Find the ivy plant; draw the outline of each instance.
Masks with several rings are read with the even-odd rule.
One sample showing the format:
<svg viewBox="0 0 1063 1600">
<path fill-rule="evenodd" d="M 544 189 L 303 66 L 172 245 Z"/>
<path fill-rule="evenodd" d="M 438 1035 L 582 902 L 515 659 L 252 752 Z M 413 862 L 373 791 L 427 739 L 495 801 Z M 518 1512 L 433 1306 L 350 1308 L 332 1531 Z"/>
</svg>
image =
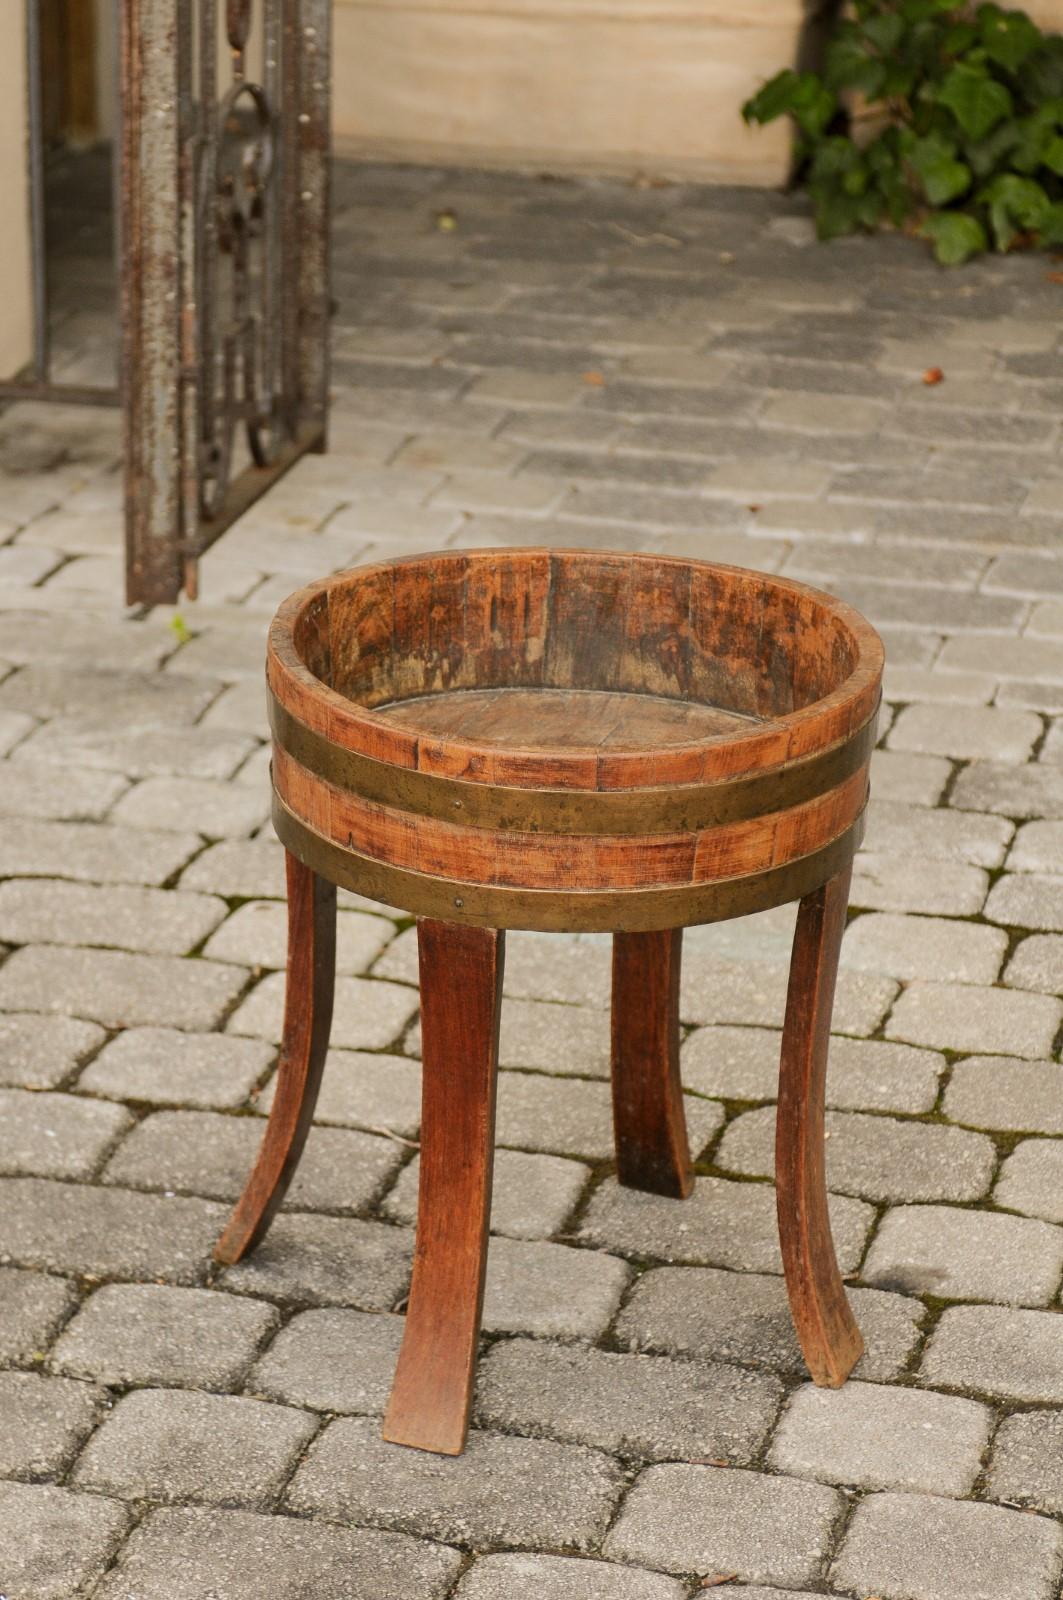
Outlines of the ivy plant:
<svg viewBox="0 0 1063 1600">
<path fill-rule="evenodd" d="M 1025 13 L 991 4 L 958 3 L 954 0 L 853 0 L 826 50 L 822 72 L 782 71 L 742 108 L 746 122 L 767 123 L 787 114 L 796 124 L 798 170 L 810 193 L 821 239 L 891 225 L 928 238 L 941 264 L 958 264 L 985 250 L 1063 244 L 1063 37 L 1043 33 Z"/>
</svg>

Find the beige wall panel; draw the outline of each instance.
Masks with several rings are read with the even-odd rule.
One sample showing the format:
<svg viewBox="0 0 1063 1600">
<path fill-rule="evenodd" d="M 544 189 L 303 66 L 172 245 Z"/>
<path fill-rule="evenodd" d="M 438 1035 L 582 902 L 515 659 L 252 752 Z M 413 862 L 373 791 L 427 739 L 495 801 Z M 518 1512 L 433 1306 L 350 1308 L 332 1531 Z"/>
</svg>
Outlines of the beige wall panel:
<svg viewBox="0 0 1063 1600">
<path fill-rule="evenodd" d="M 783 124 L 748 130 L 740 119 L 740 104 L 763 80 L 794 59 L 801 14 L 800 0 L 767 0 L 747 10 L 713 0 L 699 6 L 640 0 L 498 0 L 488 9 L 474 10 L 467 0 L 338 0 L 335 19 L 336 129 L 340 150 L 378 157 L 627 174 L 639 173 L 771 185 L 786 178 L 790 135 Z"/>
<path fill-rule="evenodd" d="M 4 220 L 5 243 L 0 251 L 0 376 L 10 376 L 29 359 L 32 347 L 30 241 L 28 212 L 25 113 L 25 71 L 24 10 L 21 4 L 10 4 L 4 52 L 0 53 L 0 215 Z"/>
</svg>

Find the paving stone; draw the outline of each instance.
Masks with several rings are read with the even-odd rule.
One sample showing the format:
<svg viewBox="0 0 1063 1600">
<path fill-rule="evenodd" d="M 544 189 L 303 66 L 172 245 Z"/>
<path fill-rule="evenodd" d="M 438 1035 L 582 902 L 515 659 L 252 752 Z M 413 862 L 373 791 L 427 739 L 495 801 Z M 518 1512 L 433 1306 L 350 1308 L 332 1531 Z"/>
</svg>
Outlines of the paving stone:
<svg viewBox="0 0 1063 1600">
<path fill-rule="evenodd" d="M 482 1327 L 489 1333 L 525 1333 L 544 1338 L 574 1338 L 595 1339 L 605 1332 L 631 1279 L 631 1268 L 614 1256 L 584 1252 L 561 1245 L 497 1237 L 492 1240 L 488 1256 Z"/>
<path fill-rule="evenodd" d="M 1003 982 L 1006 986 L 1052 994 L 1063 992 L 1063 938 L 1051 935 L 1032 935 L 1017 946 L 1004 972 Z"/>
<path fill-rule="evenodd" d="M 78 1486 L 125 1499 L 149 1499 L 166 1504 L 188 1501 L 264 1509 L 271 1504 L 287 1480 L 292 1467 L 313 1436 L 318 1422 L 305 1412 L 249 1399 L 176 1390 L 140 1389 L 124 1397 L 88 1443 L 70 1480 Z"/>
<path fill-rule="evenodd" d="M 421 1072 L 419 1062 L 392 1055 L 337 1050 L 328 1052 L 323 1082 L 315 1113 L 317 1122 L 365 1128 L 369 1132 L 385 1133 L 403 1139 L 415 1139 L 419 1128 L 421 1109 Z M 271 1109 L 275 1078 L 262 1094 L 258 1105 L 264 1111 Z"/>
<path fill-rule="evenodd" d="M 4 1418 L 4 1428 L 0 1435 L 0 1472 L 5 1477 L 37 1479 L 63 1473 L 95 1424 L 105 1393 L 99 1388 L 67 1378 L 43 1376 L 33 1372 L 0 1372 L 0 1413 Z"/>
<path fill-rule="evenodd" d="M 79 661 L 75 672 L 68 664 L 43 663 L 27 666 L 0 685 L 0 707 L 29 713 L 41 718 L 77 717 L 103 725 L 113 722 L 121 725 L 137 724 L 148 729 L 195 722 L 221 690 L 219 678 L 174 678 L 162 673 L 107 669 L 89 665 L 91 656 Z"/>
<path fill-rule="evenodd" d="M 32 718 L 22 713 L 0 711 L 0 755 L 5 755 L 27 738 L 37 725 Z"/>
<path fill-rule="evenodd" d="M 497 1137 L 499 1144 L 595 1160 L 611 1159 L 614 1148 L 611 1095 L 608 1084 L 506 1071 L 499 1076 L 497 1115 Z M 695 1156 L 701 1153 L 723 1122 L 721 1108 L 709 1102 L 688 1096 L 685 1100 L 690 1147 Z"/>
<path fill-rule="evenodd" d="M 623 1488 L 618 1466 L 599 1452 L 582 1447 L 473 1431 L 462 1456 L 453 1459 L 419 1451 L 397 1449 L 380 1438 L 376 1421 L 350 1417 L 330 1424 L 297 1472 L 285 1498 L 294 1512 L 409 1532 L 427 1538 L 503 1548 L 547 1543 L 581 1552 L 598 1544 Z"/>
<path fill-rule="evenodd" d="M 874 1384 L 851 1382 L 836 1391 L 805 1384 L 794 1394 L 773 1438 L 767 1459 L 776 1470 L 799 1477 L 865 1489 L 892 1489 L 963 1497 L 972 1491 L 990 1435 L 993 1414 L 984 1406 L 969 1400 Z"/>
<path fill-rule="evenodd" d="M 993 886 L 985 906 L 985 914 L 990 920 L 1010 926 L 1056 931 L 1063 931 L 1063 878 L 1032 872 L 1023 871 L 1004 875 Z"/>
<path fill-rule="evenodd" d="M 225 903 L 217 898 L 136 887 L 103 887 L 37 878 L 0 883 L 0 939 L 12 944 L 104 945 L 154 954 L 183 955 L 198 946 L 227 913 Z"/>
<path fill-rule="evenodd" d="M 264 835 L 252 840 L 222 840 L 201 853 L 183 875 L 180 887 L 185 890 L 195 889 L 229 898 L 254 899 L 264 896 L 286 899 L 284 854 L 279 842 L 270 836 Z"/>
<path fill-rule="evenodd" d="M 246 1390 L 256 1396 L 319 1411 L 346 1414 L 382 1414 L 387 1403 L 404 1328 L 402 1317 L 345 1310 L 322 1309 L 303 1312 L 286 1325 L 248 1375 Z"/>
<path fill-rule="evenodd" d="M 522 1554 L 482 1556 L 464 1577 L 455 1593 L 459 1600 L 570 1600 L 577 1594 L 584 1600 L 681 1600 L 687 1591 L 682 1584 L 663 1575 L 604 1562 L 568 1557 Z"/>
<path fill-rule="evenodd" d="M 95 1292 L 66 1327 L 52 1352 L 51 1365 L 56 1372 L 122 1387 L 157 1384 L 218 1389 L 237 1387 L 262 1343 L 277 1327 L 280 1319 L 274 1307 L 207 1290 L 174 1288 L 158 1284 L 106 1285 Z"/>
<path fill-rule="evenodd" d="M 256 741 L 229 731 L 180 724 L 168 729 L 92 724 L 78 718 L 57 718 L 45 726 L 21 747 L 17 757 L 38 764 L 47 763 L 64 768 L 85 767 L 120 773 L 132 779 L 160 776 L 222 780 L 230 778 L 256 745 Z"/>
<path fill-rule="evenodd" d="M 949 799 L 949 804 L 959 809 L 995 813 L 1016 819 L 1046 817 L 1063 819 L 1063 770 L 1037 763 L 1015 767 L 990 761 L 975 761 L 961 771 Z"/>
<path fill-rule="evenodd" d="M 870 1283 L 911 1294 L 926 1294 L 945 1299 L 972 1299 L 1031 1306 L 1047 1304 L 1055 1295 L 1063 1268 L 1063 1231 L 1043 1222 L 996 1213 L 971 1211 L 931 1205 L 897 1207 L 887 1213 L 870 1248 L 861 1276 Z"/>
<path fill-rule="evenodd" d="M 827 1179 L 833 1192 L 858 1195 L 873 1201 L 975 1200 L 987 1193 L 996 1165 L 996 1149 L 989 1138 L 957 1128 L 871 1115 L 831 1112 L 826 1113 Z M 775 1166 L 775 1107 L 769 1106 L 742 1114 L 729 1124 L 714 1159 L 725 1169 L 748 1176 L 772 1177 Z"/>
<path fill-rule="evenodd" d="M 881 1041 L 851 1039 L 835 1035 L 831 1040 L 826 1089 L 826 1104 L 839 1109 L 920 1112 L 930 1110 L 936 1102 L 939 1078 L 946 1064 L 943 1057 L 933 1052 Z M 702 1028 L 689 1035 L 681 1050 L 681 1070 L 685 1088 L 727 1100 L 774 1100 L 777 1094 L 781 1033 L 770 1029 L 721 1027 Z"/>
<path fill-rule="evenodd" d="M 667 1262 L 704 1263 L 744 1271 L 781 1272 L 774 1189 L 770 1184 L 732 1182 L 714 1177 L 697 1177 L 691 1197 L 683 1203 L 619 1186 L 614 1178 L 607 1179 L 593 1194 L 577 1237 L 604 1248 Z M 852 1271 L 858 1263 L 873 1216 L 872 1208 L 859 1201 L 832 1195 L 830 1213 L 838 1259 L 843 1271 Z"/>
<path fill-rule="evenodd" d="M 132 1188 L 203 1195 L 212 1199 L 237 1200 L 257 1157 L 263 1131 L 261 1119 L 218 1115 L 209 1111 L 158 1111 L 140 1122 L 108 1163 L 102 1181 Z M 356 1212 L 368 1206 L 389 1183 L 402 1159 L 402 1149 L 395 1141 L 348 1129 L 319 1127 L 312 1129 L 283 1207 L 290 1210 Z"/>
<path fill-rule="evenodd" d="M 43 820 L 68 821 L 100 821 L 129 786 L 122 776 L 86 769 L 69 772 L 60 780 L 54 767 L 23 762 L 9 761 L 0 766 L 0 814 Z M 187 821 L 181 821 L 178 831 L 187 832 Z"/>
<path fill-rule="evenodd" d="M 866 847 L 872 854 L 912 854 L 922 858 L 955 861 L 990 868 L 1002 865 L 1012 830 L 1008 821 L 996 816 L 929 808 L 876 797 L 869 802 Z"/>
<path fill-rule="evenodd" d="M 81 1074 L 77 1084 L 80 1090 L 117 1099 L 209 1109 L 228 1109 L 242 1105 L 277 1053 L 267 1042 L 208 1034 L 191 1034 L 165 1028 L 134 1027 L 113 1038 Z"/>
<path fill-rule="evenodd" d="M 609 1558 L 645 1562 L 675 1573 L 734 1574 L 740 1580 L 773 1584 L 803 1584 L 817 1580 L 828 1550 L 832 1530 L 845 1504 L 839 1492 L 822 1486 L 740 1470 L 671 1464 L 648 1467 L 637 1481 L 603 1547 Z"/>
<path fill-rule="evenodd" d="M 123 1504 L 101 1496 L 80 1494 L 54 1486 L 1 1482 L 0 1487 L 0 1570 L 11 1600 L 70 1600 L 71 1595 L 84 1594 L 108 1565 L 128 1526 L 131 1514 Z"/>
<path fill-rule="evenodd" d="M 841 1550 L 830 1572 L 833 1585 L 864 1594 L 874 1593 L 884 1600 L 1047 1600 L 1054 1593 L 1063 1557 L 1063 1529 L 1045 1520 L 995 1507 L 928 1496 L 890 1493 L 870 1496 L 858 1505 Z"/>
<path fill-rule="evenodd" d="M 956 1064 L 945 1095 L 944 1110 L 952 1120 L 984 1128 L 1057 1134 L 1063 1132 L 1063 1066 L 1051 1061 L 1029 1061 L 1016 1058 L 993 1056 L 969 1058 Z"/>
<path fill-rule="evenodd" d="M 998 640 L 993 647 L 993 671 L 1000 679 L 1040 679 L 1046 682 L 1060 682 L 1063 678 L 1063 649 L 1057 640 L 1042 640 L 1026 635 Z M 943 670 L 977 670 L 985 666 L 985 654 L 978 640 L 971 638 L 954 638 L 948 640 L 938 661 Z"/>
<path fill-rule="evenodd" d="M 64 1018 L 13 1015 L 0 1017 L 0 1085 L 38 1089 L 51 1088 L 63 1083 L 106 1037 L 104 1030 L 92 1023 Z"/>
<path fill-rule="evenodd" d="M 362 1049 L 384 1049 L 398 1038 L 417 1009 L 419 996 L 408 988 L 374 979 L 343 977 L 336 981 L 331 1039 L 335 1046 Z M 265 977 L 237 1009 L 227 1024 L 229 1032 L 279 1041 L 282 1027 L 285 976 L 278 972 Z M 231 967 L 219 967 L 220 972 L 241 970 Z"/>
<path fill-rule="evenodd" d="M 42 625 L 46 614 L 23 610 L 0 618 L 0 657 L 14 663 L 49 661 L 77 665 L 79 672 L 85 662 L 93 662 L 96 668 L 111 667 L 127 672 L 152 670 L 174 649 L 173 636 L 150 617 L 143 621 L 111 621 L 96 617 L 69 617 L 60 630 Z M 113 519 L 110 523 L 110 539 L 114 537 Z M 65 548 L 60 539 L 56 547 Z"/>
<path fill-rule="evenodd" d="M 226 1208 L 198 1200 L 149 1196 L 32 1178 L 0 1179 L 0 1262 L 54 1271 L 132 1278 L 167 1278 L 178 1283 L 195 1283 L 202 1278 L 209 1253 L 227 1217 Z"/>
<path fill-rule="evenodd" d="M 960 917 L 976 915 L 981 911 L 988 888 L 988 876 L 984 870 L 968 865 L 914 857 L 860 851 L 856 858 L 851 891 L 851 905 L 863 909 Z"/>
<path fill-rule="evenodd" d="M 1063 1144 L 1053 1139 L 1027 1139 L 1018 1144 L 1004 1162 L 993 1193 L 993 1199 L 996 1205 L 1050 1222 L 1063 1223 Z"/>
<path fill-rule="evenodd" d="M 165 1600 L 202 1600 L 209 1595 L 225 1596 L 227 1600 L 291 1600 L 300 1593 L 321 1600 L 406 1600 L 414 1592 L 425 1600 L 442 1600 L 462 1563 L 459 1552 L 376 1530 L 347 1529 L 248 1512 L 183 1507 L 154 1510 L 132 1535 L 117 1564 L 97 1592 L 97 1600 Z"/>
<path fill-rule="evenodd" d="M 1043 873 L 1052 874 L 1058 868 L 1063 857 L 1063 823 L 1056 821 L 1034 821 L 1023 824 L 1018 830 L 1008 854 L 1007 864 L 1010 872 L 1018 873 Z"/>
<path fill-rule="evenodd" d="M 604 1078 L 609 1076 L 610 1042 L 608 1017 L 601 1010 L 508 998 L 502 1008 L 500 1036 L 500 1063 L 507 1067 L 538 1068 L 554 1074 Z"/>
<path fill-rule="evenodd" d="M 912 702 L 985 705 L 994 698 L 998 681 L 989 673 L 970 672 L 966 673 L 936 671 L 926 667 L 887 664 L 884 680 L 884 696 L 889 702 L 901 704 Z M 943 559 L 947 560 L 950 552 L 942 551 Z"/>
<path fill-rule="evenodd" d="M 954 985 L 942 983 L 912 982 L 897 1002 L 886 1025 L 887 1037 L 925 1046 L 960 1051 L 993 1051 L 1033 1058 L 1048 1056 L 1063 1016 L 1063 1005 L 1056 997 L 981 987 L 970 984 Z"/>
<path fill-rule="evenodd" d="M 18 1365 L 27 1364 L 42 1355 L 77 1303 L 77 1292 L 74 1284 L 65 1279 L 0 1265 L 0 1363 Z"/>
<path fill-rule="evenodd" d="M 0 1174 L 47 1177 L 90 1178 L 111 1149 L 134 1122 L 129 1112 L 123 1107 L 85 1100 L 72 1095 L 0 1089 L 0 1119 L 4 1127 L 4 1140 L 0 1150 Z"/>
<path fill-rule="evenodd" d="M 223 1272 L 221 1286 L 241 1293 L 305 1305 L 348 1305 L 371 1311 L 389 1311 L 407 1288 L 412 1257 L 413 1237 L 408 1231 L 374 1222 L 309 1214 L 279 1215 L 263 1242 L 245 1260 Z"/>
<path fill-rule="evenodd" d="M 1028 710 L 1000 710 L 990 706 L 906 706 L 890 729 L 889 744 L 891 750 L 911 750 L 922 755 L 952 755 L 963 760 L 993 760 L 997 762 L 1025 762 L 1042 733 L 1041 719 Z"/>
<path fill-rule="evenodd" d="M 693 1267 L 661 1267 L 642 1273 L 616 1323 L 616 1338 L 629 1349 L 741 1363 L 789 1374 L 804 1373 L 806 1367 L 795 1336 L 783 1281 L 780 1277 Z M 882 1382 L 902 1372 L 918 1338 L 918 1325 L 924 1313 L 919 1301 L 872 1289 L 848 1287 L 847 1294 L 865 1338 L 866 1351 L 854 1369 L 855 1377 Z"/>
<path fill-rule="evenodd" d="M 782 962 L 760 961 L 731 962 L 695 948 L 688 951 L 681 980 L 680 1010 L 683 1020 L 696 1023 L 724 1023 L 781 1025 L 784 1015 L 790 958 Z M 897 985 L 885 977 L 843 971 L 838 977 L 832 1025 L 838 1033 L 869 1034 L 881 1023 L 897 991 Z"/>
<path fill-rule="evenodd" d="M 1056 1411 L 1036 1411 L 1005 1418 L 995 1438 L 992 1458 L 987 1475 L 987 1494 L 989 1498 L 1058 1515 L 1063 1509 L 1063 1415 Z"/>
<path fill-rule="evenodd" d="M 29 946 L 16 950 L 0 970 L 0 1007 L 82 1016 L 114 1029 L 141 1023 L 207 1029 L 217 1025 L 244 987 L 248 977 L 244 969 L 212 962 L 93 949 Z"/>
<path fill-rule="evenodd" d="M 155 833 L 147 830 L 131 835 L 127 830 L 107 825 L 30 820 L 18 818 L 5 822 L 0 841 L 0 877 L 59 877 L 95 883 L 125 883 L 157 885 L 169 879 L 201 846 L 196 834 Z"/>
<path fill-rule="evenodd" d="M 940 799 L 951 774 L 950 762 L 942 757 L 878 749 L 873 754 L 871 766 L 871 779 L 876 798 L 883 801 L 927 807 L 935 806 Z"/>
<path fill-rule="evenodd" d="M 120 825 L 159 830 L 196 831 L 211 839 L 241 838 L 263 824 L 269 815 L 269 795 L 211 780 L 170 776 L 147 779 L 138 783 L 125 794 L 111 813 L 111 821 Z M 205 725 L 212 728 L 223 724 L 208 721 Z M 260 686 L 256 685 L 256 700 L 261 698 Z"/>
<path fill-rule="evenodd" d="M 777 1379 L 717 1364 L 671 1360 L 515 1339 L 494 1345 L 480 1364 L 475 1415 L 480 1426 L 595 1446 L 611 1453 L 650 1460 L 723 1457 L 733 1464 L 746 1465 L 758 1454 L 781 1404 L 783 1391 Z"/>
<path fill-rule="evenodd" d="M 1007 937 L 1002 930 L 947 919 L 873 913 L 859 917 L 847 927 L 842 952 L 842 963 L 848 967 L 907 980 L 927 976 L 941 982 L 992 984 L 997 978 L 1007 947 Z M 986 913 L 992 916 L 993 889 Z"/>
<path fill-rule="evenodd" d="M 985 1305 L 947 1307 L 933 1333 L 921 1364 L 920 1380 L 935 1387 L 961 1389 L 1007 1401 L 1063 1403 L 1063 1318 L 1055 1312 L 1016 1309 Z"/>
<path fill-rule="evenodd" d="M 207 941 L 203 954 L 217 961 L 237 961 L 241 966 L 284 968 L 288 958 L 288 909 L 273 900 L 251 900 L 236 911 Z M 395 935 L 395 924 L 384 917 L 369 917 L 358 911 L 344 911 L 336 919 L 336 972 L 363 973 Z"/>
<path fill-rule="evenodd" d="M 495 1154 L 491 1214 L 491 1232 L 519 1239 L 547 1239 L 559 1231 L 572 1212 L 591 1174 L 584 1164 L 557 1157 L 498 1148 Z M 404 1225 L 412 1225 L 416 1219 L 420 1165 L 419 1155 L 404 1168 L 382 1207 L 385 1216 Z"/>
</svg>

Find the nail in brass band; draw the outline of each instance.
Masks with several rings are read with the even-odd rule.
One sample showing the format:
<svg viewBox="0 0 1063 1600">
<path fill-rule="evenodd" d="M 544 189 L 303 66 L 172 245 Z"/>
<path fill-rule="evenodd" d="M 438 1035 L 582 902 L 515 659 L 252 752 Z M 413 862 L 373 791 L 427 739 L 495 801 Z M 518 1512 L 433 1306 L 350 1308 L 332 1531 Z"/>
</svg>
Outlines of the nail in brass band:
<svg viewBox="0 0 1063 1600">
<path fill-rule="evenodd" d="M 816 851 L 760 873 L 709 883 L 620 891 L 508 888 L 440 878 L 381 862 L 326 839 L 291 812 L 274 789 L 273 824 L 281 843 L 306 866 L 331 883 L 415 915 L 491 928 L 574 932 L 657 931 L 739 917 L 802 898 L 836 875 L 851 859 L 864 835 L 865 811 L 840 836 Z"/>
<path fill-rule="evenodd" d="M 275 741 L 302 767 L 338 788 L 389 807 L 473 827 L 577 835 L 644 835 L 701 831 L 715 826 L 790 809 L 839 786 L 866 762 L 875 744 L 878 706 L 859 729 L 828 749 L 779 768 L 704 784 L 608 791 L 532 789 L 469 782 L 393 765 L 337 745 L 293 716 L 270 689 L 269 714 Z"/>
</svg>

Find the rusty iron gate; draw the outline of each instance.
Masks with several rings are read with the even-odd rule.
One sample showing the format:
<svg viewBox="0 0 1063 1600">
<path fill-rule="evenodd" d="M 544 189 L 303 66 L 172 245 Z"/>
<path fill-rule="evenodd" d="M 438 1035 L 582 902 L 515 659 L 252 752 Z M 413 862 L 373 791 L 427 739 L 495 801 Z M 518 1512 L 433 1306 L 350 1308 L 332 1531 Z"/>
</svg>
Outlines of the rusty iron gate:
<svg viewBox="0 0 1063 1600">
<path fill-rule="evenodd" d="M 53 382 L 49 366 L 43 140 L 39 116 L 41 72 L 39 0 L 28 0 L 31 231 L 34 274 L 34 358 L 21 380 L 0 386 L 0 396 L 122 404 L 125 420 L 125 524 L 128 602 L 162 603 L 197 594 L 199 558 L 215 539 L 303 453 L 325 448 L 328 394 L 330 75 L 330 0 L 120 0 L 120 135 L 115 182 L 121 307 L 121 362 L 118 389 L 78 389 Z"/>
</svg>

